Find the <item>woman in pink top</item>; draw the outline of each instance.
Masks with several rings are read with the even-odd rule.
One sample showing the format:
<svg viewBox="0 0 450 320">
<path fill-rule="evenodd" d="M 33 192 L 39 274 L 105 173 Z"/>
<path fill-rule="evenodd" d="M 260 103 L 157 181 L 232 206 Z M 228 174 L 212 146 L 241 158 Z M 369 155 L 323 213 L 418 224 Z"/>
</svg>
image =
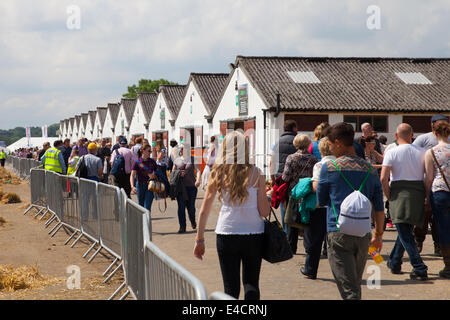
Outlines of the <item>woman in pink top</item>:
<svg viewBox="0 0 450 320">
<path fill-rule="evenodd" d="M 262 217 L 268 217 L 270 208 L 265 192 L 265 180 L 259 169 L 249 163 L 249 147 L 244 135 L 237 131 L 228 133 L 223 141 L 222 150 L 218 150 L 216 161 L 211 172 L 203 202 L 200 211 L 196 242 L 194 250 L 195 257 L 202 259 L 205 252 L 205 240 L 204 233 L 207 221 L 216 194 L 217 192 L 222 203 L 215 232 L 217 233 L 216 243 L 224 286 L 225 293 L 238 299 L 240 291 L 240 269 L 241 263 L 243 272 L 242 277 L 246 300 L 259 300 L 260 296 L 259 287 L 259 276 L 262 259 L 264 224 Z"/>
</svg>

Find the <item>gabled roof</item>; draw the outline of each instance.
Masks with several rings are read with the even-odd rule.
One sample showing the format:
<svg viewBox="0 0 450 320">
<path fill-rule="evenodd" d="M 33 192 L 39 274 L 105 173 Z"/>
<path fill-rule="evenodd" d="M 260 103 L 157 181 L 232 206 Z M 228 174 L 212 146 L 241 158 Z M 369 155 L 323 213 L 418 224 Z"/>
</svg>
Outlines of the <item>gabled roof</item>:
<svg viewBox="0 0 450 320">
<path fill-rule="evenodd" d="M 85 128 L 86 130 L 86 127 L 88 119 L 88 113 L 82 113 L 81 116 L 84 130 Z"/>
<path fill-rule="evenodd" d="M 72 130 L 72 132 L 74 128 L 74 124 L 75 118 L 74 117 L 70 118 L 69 119 L 70 127 Z"/>
<path fill-rule="evenodd" d="M 97 116 L 99 117 L 100 129 L 104 129 L 103 128 L 105 122 L 107 110 L 107 107 L 97 107 Z"/>
<path fill-rule="evenodd" d="M 75 126 L 78 132 L 80 125 L 81 119 L 81 115 L 76 115 L 75 118 Z"/>
<path fill-rule="evenodd" d="M 251 57 L 237 56 L 235 66 L 241 68 L 255 89 L 269 108 L 275 108 L 277 104 L 277 93 L 281 94 L 281 110 L 290 111 L 359 111 L 374 112 L 378 111 L 389 112 L 433 112 L 450 111 L 450 58 L 428 58 L 424 59 L 412 58 L 326 58 L 290 57 Z M 400 78 L 403 73 L 407 74 L 409 79 L 427 79 L 430 81 L 408 83 Z"/>
<path fill-rule="evenodd" d="M 135 98 L 121 98 L 121 105 L 123 106 L 126 119 L 127 119 L 127 123 L 130 124 L 133 116 L 137 101 L 137 99 Z"/>
<path fill-rule="evenodd" d="M 108 103 L 107 108 L 109 111 L 112 122 L 113 127 L 115 127 L 117 120 L 120 108 L 120 104 L 118 103 Z"/>
<path fill-rule="evenodd" d="M 137 98 L 141 103 L 143 110 L 144 115 L 146 122 L 146 123 L 150 123 L 151 118 L 154 110 L 158 95 L 156 92 L 152 92 L 154 93 L 138 93 Z"/>
<path fill-rule="evenodd" d="M 96 115 L 97 111 L 95 110 L 93 110 L 88 112 L 88 122 L 89 120 L 91 124 L 91 128 L 94 128 Z"/>
<path fill-rule="evenodd" d="M 186 85 L 160 85 L 159 90 L 162 93 L 167 104 L 167 108 L 168 108 L 171 115 L 172 120 L 176 120 L 184 97 Z"/>
<path fill-rule="evenodd" d="M 227 82 L 229 74 L 221 73 L 191 73 L 186 89 L 186 91 L 191 81 L 193 82 L 210 116 L 214 114 L 218 105 L 218 102 L 222 92 Z"/>
</svg>

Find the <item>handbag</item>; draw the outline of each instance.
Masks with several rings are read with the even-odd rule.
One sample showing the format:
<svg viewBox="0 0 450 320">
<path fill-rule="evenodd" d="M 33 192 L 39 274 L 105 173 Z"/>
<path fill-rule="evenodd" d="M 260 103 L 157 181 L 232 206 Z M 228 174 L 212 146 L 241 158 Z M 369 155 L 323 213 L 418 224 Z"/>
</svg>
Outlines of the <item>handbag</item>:
<svg viewBox="0 0 450 320">
<path fill-rule="evenodd" d="M 306 229 L 310 226 L 307 224 L 301 223 L 301 218 L 299 213 L 299 209 L 301 201 L 294 199 L 290 197 L 288 202 L 284 219 L 285 224 L 298 229 Z"/>
<path fill-rule="evenodd" d="M 285 261 L 291 259 L 293 256 L 287 237 L 280 224 L 273 209 L 271 207 L 271 213 L 275 217 L 275 221 L 270 221 L 270 214 L 269 219 L 265 218 L 264 223 L 264 232 L 263 239 L 264 245 L 262 258 L 270 263 L 276 263 Z"/>
<path fill-rule="evenodd" d="M 152 179 L 151 181 L 150 179 L 148 186 L 148 190 L 154 192 L 158 194 L 164 193 L 165 189 L 165 184 L 157 179 Z"/>
</svg>

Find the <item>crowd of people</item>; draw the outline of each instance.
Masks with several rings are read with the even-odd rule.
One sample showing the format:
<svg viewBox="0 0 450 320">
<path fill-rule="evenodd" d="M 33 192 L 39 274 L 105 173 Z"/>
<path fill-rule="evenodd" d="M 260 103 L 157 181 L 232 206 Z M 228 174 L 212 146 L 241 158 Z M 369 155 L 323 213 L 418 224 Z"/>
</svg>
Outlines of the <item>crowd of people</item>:
<svg viewBox="0 0 450 320">
<path fill-rule="evenodd" d="M 410 279 L 428 281 L 428 268 L 420 255 L 429 224 L 437 231 L 433 233 L 436 254 L 443 257 L 444 268 L 438 273 L 441 278 L 450 278 L 450 146 L 449 142 L 450 128 L 448 117 L 438 114 L 431 118 L 431 132 L 417 137 L 413 142 L 413 128 L 405 122 L 397 127 L 394 142 L 386 146 L 386 137 L 378 137 L 368 122 L 361 125 L 362 135 L 356 139 L 354 126 L 344 122 L 331 125 L 323 123 L 317 127 L 312 140 L 306 134 L 299 134 L 296 122 L 288 119 L 284 127 L 285 131 L 272 149 L 271 172 L 271 186 L 277 187 L 277 196 L 282 198 L 280 209 L 285 233 L 293 253 L 297 251 L 298 234 L 303 233 L 303 243 L 306 253 L 305 264 L 299 268 L 300 273 L 310 280 L 316 279 L 323 245 L 341 297 L 346 300 L 361 299 L 361 289 L 362 277 L 368 256 L 369 246 L 381 253 L 383 245 L 383 234 L 386 227 L 396 227 L 397 238 L 386 265 L 393 274 L 401 274 L 402 258 L 406 250 L 412 267 Z M 216 194 L 222 203 L 215 231 L 217 235 L 217 249 L 225 292 L 235 298 L 239 298 L 241 266 L 244 299 L 260 299 L 259 278 L 262 260 L 264 225 L 263 218 L 269 215 L 271 201 L 267 201 L 267 197 L 275 197 L 274 188 L 267 188 L 261 171 L 249 162 L 248 143 L 242 133 L 233 132 L 226 135 L 216 163 L 211 169 L 205 196 L 200 209 L 199 222 L 194 248 L 194 256 L 201 260 L 205 253 L 205 228 Z M 309 191 L 305 191 L 301 201 L 315 203 L 307 224 L 285 223 L 286 212 L 291 206 L 290 198 L 309 186 Z M 367 219 L 367 230 L 361 233 L 359 221 L 352 230 L 352 211 L 356 208 L 368 212 L 368 218 L 353 216 L 353 219 Z M 238 162 L 239 150 L 245 150 L 244 162 Z"/>
<path fill-rule="evenodd" d="M 170 141 L 171 151 L 159 140 L 153 148 L 147 139 L 138 138 L 131 144 L 121 135 L 113 147 L 106 139 L 91 141 L 82 138 L 75 144 L 71 144 L 69 139 L 56 141 L 52 147 L 47 142 L 41 150 L 17 150 L 14 154 L 24 157 L 32 157 L 42 162 L 45 169 L 114 185 L 124 189 L 128 197 L 133 193 L 137 194 L 139 204 L 150 211 L 155 198 L 168 197 L 177 201 L 178 211 L 179 233 L 186 233 L 186 210 L 192 230 L 197 230 L 194 249 L 194 256 L 201 260 L 205 252 L 205 228 L 216 194 L 222 204 L 215 231 L 217 235 L 217 249 L 225 292 L 235 298 L 239 298 L 241 265 L 245 299 L 260 299 L 259 280 L 263 251 L 264 217 L 269 216 L 273 190 L 277 188 L 282 225 L 292 251 L 296 254 L 299 235 L 303 236 L 303 244 L 306 254 L 305 264 L 301 266 L 299 272 L 308 279 L 316 280 L 321 255 L 327 257 L 342 299 L 361 299 L 361 284 L 370 246 L 381 252 L 383 245 L 383 233 L 386 228 L 397 228 L 397 238 L 386 265 L 393 274 L 402 274 L 402 257 L 406 251 L 412 266 L 411 279 L 428 280 L 428 268 L 421 257 L 422 246 L 430 223 L 436 256 L 443 256 L 444 267 L 439 273 L 439 277 L 450 278 L 450 146 L 449 142 L 450 128 L 448 117 L 438 114 L 431 118 L 431 132 L 413 139 L 413 128 L 405 122 L 397 126 L 394 143 L 388 144 L 385 136 L 378 137 L 369 123 L 361 124 L 361 136 L 355 139 L 355 127 L 345 122 L 335 124 L 321 123 L 314 132 L 312 139 L 307 135 L 299 133 L 296 121 L 290 120 L 285 121 L 284 132 L 272 149 L 269 188 L 263 172 L 250 161 L 248 138 L 238 130 L 226 134 L 218 152 L 217 142 L 212 136 L 203 174 L 184 144 L 179 145 L 174 139 Z M 343 230 L 343 219 L 355 204 L 348 200 L 354 192 L 368 201 L 371 214 L 369 231 L 359 236 Z M 301 202 L 313 203 L 306 226 L 287 223 L 287 212 L 293 204 Z M 197 221 L 195 203 L 199 187 L 206 190 Z M 149 186 L 155 179 L 165 185 L 164 193 L 155 192 Z M 306 190 L 299 202 L 297 193 L 300 185 Z"/>
</svg>

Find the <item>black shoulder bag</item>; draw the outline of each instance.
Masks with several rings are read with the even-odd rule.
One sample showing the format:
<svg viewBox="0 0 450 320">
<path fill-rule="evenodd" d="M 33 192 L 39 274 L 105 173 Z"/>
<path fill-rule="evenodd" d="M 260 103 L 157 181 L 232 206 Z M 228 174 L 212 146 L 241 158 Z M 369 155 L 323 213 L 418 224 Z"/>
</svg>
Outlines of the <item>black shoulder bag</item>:
<svg viewBox="0 0 450 320">
<path fill-rule="evenodd" d="M 269 219 L 265 218 L 264 223 L 264 238 L 263 259 L 271 263 L 276 263 L 288 260 L 292 258 L 293 256 L 286 234 L 283 230 L 281 225 L 277 218 L 275 213 L 271 206 L 271 213 L 275 217 L 275 221 L 270 221 L 270 214 Z"/>
</svg>

